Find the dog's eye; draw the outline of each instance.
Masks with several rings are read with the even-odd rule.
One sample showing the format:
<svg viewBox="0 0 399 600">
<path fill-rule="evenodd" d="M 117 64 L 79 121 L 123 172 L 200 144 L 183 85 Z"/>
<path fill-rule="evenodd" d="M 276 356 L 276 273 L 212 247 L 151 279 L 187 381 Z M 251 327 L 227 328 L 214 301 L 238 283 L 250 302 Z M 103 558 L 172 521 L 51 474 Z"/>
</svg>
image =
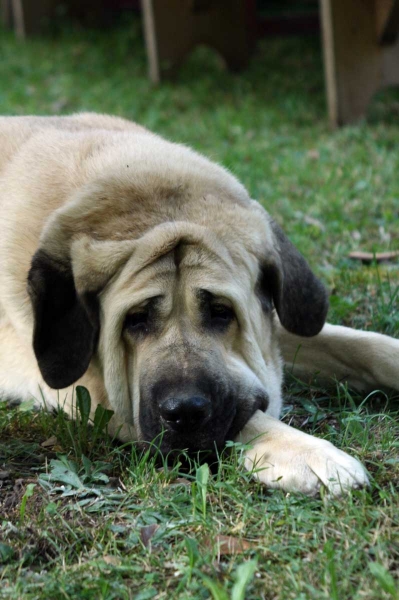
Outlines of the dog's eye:
<svg viewBox="0 0 399 600">
<path fill-rule="evenodd" d="M 125 319 L 124 325 L 124 329 L 130 332 L 137 333 L 146 333 L 148 326 L 148 312 L 144 311 L 140 311 L 134 313 L 128 314 Z"/>
<path fill-rule="evenodd" d="M 210 309 L 210 317 L 212 326 L 219 329 L 224 329 L 234 320 L 235 316 L 234 312 L 232 308 L 225 305 L 219 304 L 211 304 Z"/>
</svg>

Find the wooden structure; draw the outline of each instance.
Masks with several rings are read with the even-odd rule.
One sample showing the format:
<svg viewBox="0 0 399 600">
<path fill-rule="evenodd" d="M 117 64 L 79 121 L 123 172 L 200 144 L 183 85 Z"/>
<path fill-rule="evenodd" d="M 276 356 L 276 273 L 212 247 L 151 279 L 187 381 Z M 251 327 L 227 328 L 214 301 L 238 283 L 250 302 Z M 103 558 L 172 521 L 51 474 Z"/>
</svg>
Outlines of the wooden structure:
<svg viewBox="0 0 399 600">
<path fill-rule="evenodd" d="M 335 126 L 355 121 L 363 116 L 372 97 L 382 86 L 399 84 L 399 0 L 319 0 L 321 9 L 321 19 L 328 112 L 331 125 Z M 275 31 L 276 23 L 256 20 L 256 0 L 141 0 L 150 79 L 156 83 L 176 69 L 191 49 L 199 44 L 206 44 L 216 49 L 225 59 L 228 67 L 234 70 L 245 68 L 258 35 L 264 33 L 269 35 Z M 114 6 L 122 0 L 33 0 L 0 0 L 3 22 L 14 28 L 18 37 L 23 38 L 26 34 L 39 32 L 45 22 L 51 22 L 60 3 L 68 7 L 69 14 L 80 16 L 86 14 L 98 15 L 105 6 Z M 292 32 L 288 27 L 295 27 L 295 18 L 280 25 L 280 33 Z M 123 0 L 130 5 L 137 0 Z M 311 20 L 307 24 L 308 28 L 314 27 Z"/>
<path fill-rule="evenodd" d="M 330 122 L 333 127 L 355 121 L 363 116 L 372 97 L 380 88 L 389 85 L 399 85 L 399 41 L 397 37 L 399 30 L 399 0 L 320 0 L 322 25 L 324 61 L 328 110 Z"/>
<path fill-rule="evenodd" d="M 327 102 L 330 122 L 333 127 L 355 121 L 365 115 L 370 100 L 377 90 L 387 85 L 399 84 L 399 42 L 397 36 L 399 29 L 399 0 L 320 0 Z M 255 5 L 251 0 L 160 0 L 142 0 L 150 79 L 156 83 L 184 58 L 187 53 L 198 43 L 205 43 L 217 49 L 226 60 L 228 66 L 235 69 L 245 65 L 249 57 L 254 31 L 260 30 L 254 25 Z"/>
<path fill-rule="evenodd" d="M 181 62 L 192 48 L 199 44 L 205 44 L 216 49 L 226 61 L 228 67 L 234 70 L 240 69 L 246 65 L 250 56 L 251 44 L 250 28 L 248 23 L 247 0 L 142 0 L 142 7 L 144 15 L 144 26 L 149 66 L 149 75 L 152 82 L 157 83 L 161 80 L 162 75 L 169 73 Z"/>
<path fill-rule="evenodd" d="M 13 27 L 16 35 L 20 39 L 24 39 L 29 34 L 39 33 L 50 19 L 53 17 L 58 4 L 57 0 L 41 0 L 38 2 L 23 0 L 1 0 L 2 16 L 3 23 L 9 27 Z"/>
<path fill-rule="evenodd" d="M 24 39 L 27 35 L 38 34 L 51 27 L 58 18 L 67 15 L 80 21 L 87 24 L 104 25 L 108 23 L 108 15 L 111 11 L 112 3 L 117 5 L 123 1 L 121 0 L 5 0 L 0 0 L 0 11 L 2 21 L 6 26 L 14 29 L 16 36 L 20 39 Z"/>
</svg>

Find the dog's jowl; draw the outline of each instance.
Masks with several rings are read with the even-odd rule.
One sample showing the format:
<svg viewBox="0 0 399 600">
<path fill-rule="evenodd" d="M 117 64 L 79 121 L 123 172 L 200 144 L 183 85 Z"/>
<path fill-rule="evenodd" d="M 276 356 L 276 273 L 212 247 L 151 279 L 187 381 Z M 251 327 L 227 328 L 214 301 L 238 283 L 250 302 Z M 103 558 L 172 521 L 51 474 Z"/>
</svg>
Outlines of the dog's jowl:
<svg viewBox="0 0 399 600">
<path fill-rule="evenodd" d="M 0 239 L 0 391 L 9 397 L 45 399 L 46 404 L 70 410 L 75 384 L 83 384 L 90 390 L 95 408 L 99 403 L 115 412 L 112 425 L 122 439 L 158 443 L 164 453 L 182 449 L 193 451 L 221 449 L 227 440 L 238 439 L 250 444 L 245 457 L 247 466 L 268 486 L 315 494 L 323 484 L 333 493 L 368 483 L 366 472 L 358 461 L 324 441 L 279 423 L 283 358 L 301 370 L 315 370 L 349 380 L 353 385 L 398 387 L 395 365 L 399 363 L 399 342 L 387 337 L 325 325 L 328 295 L 303 258 L 264 209 L 254 201 L 231 173 L 182 145 L 171 143 L 126 120 L 102 115 L 82 114 L 63 118 L 26 117 L 0 118 L 0 196 L 2 233 Z"/>
</svg>

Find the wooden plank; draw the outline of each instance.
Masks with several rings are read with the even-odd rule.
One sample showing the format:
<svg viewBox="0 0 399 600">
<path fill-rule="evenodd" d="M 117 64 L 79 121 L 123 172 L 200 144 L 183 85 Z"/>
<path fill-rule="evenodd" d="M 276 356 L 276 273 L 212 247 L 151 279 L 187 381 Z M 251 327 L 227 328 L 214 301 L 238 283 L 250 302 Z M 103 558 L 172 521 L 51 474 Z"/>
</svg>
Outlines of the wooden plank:
<svg viewBox="0 0 399 600">
<path fill-rule="evenodd" d="M 387 47 L 378 45 L 376 37 L 375 12 L 374 0 L 321 0 L 321 10 L 327 99 L 330 122 L 333 127 L 345 123 L 354 122 L 365 115 L 369 102 L 377 90 L 386 85 L 399 83 L 399 43 Z"/>
<path fill-rule="evenodd" d="M 1 16 L 1 21 L 4 27 L 11 27 L 11 11 L 10 0 L 1 0 L 0 4 Z"/>
<path fill-rule="evenodd" d="M 395 43 L 395 44 L 385 47 L 381 55 L 381 70 L 382 86 L 389 86 L 387 85 L 395 86 L 399 86 L 399 39 Z"/>
<path fill-rule="evenodd" d="M 212 0 L 199 2 L 199 0 L 167 0 L 142 0 L 142 5 L 144 16 L 144 29 L 149 62 L 149 72 L 151 80 L 156 83 L 160 81 L 162 75 L 170 73 L 181 63 L 192 48 L 199 44 L 204 44 L 216 49 L 226 61 L 227 65 L 234 70 L 244 67 L 249 59 L 251 47 L 246 19 L 245 0 Z"/>
<path fill-rule="evenodd" d="M 378 42 L 384 44 L 393 42 L 398 34 L 399 28 L 399 0 L 375 0 L 375 12 L 376 20 L 377 38 Z"/>
<path fill-rule="evenodd" d="M 17 38 L 23 40 L 26 36 L 25 24 L 24 13 L 22 2 L 22 0 L 12 0 L 12 8 L 15 34 Z"/>
<path fill-rule="evenodd" d="M 55 14 L 56 7 L 60 4 L 60 0 L 1 0 L 1 13 L 3 22 L 6 27 L 13 27 L 16 35 L 20 39 L 24 39 L 27 35 L 39 33 L 42 29 L 43 24 L 48 23 Z"/>
<path fill-rule="evenodd" d="M 376 25 L 377 39 L 380 40 L 383 35 L 386 23 L 389 18 L 394 2 L 394 0 L 375 0 L 375 9 Z"/>
<path fill-rule="evenodd" d="M 143 18 L 144 32 L 147 54 L 149 78 L 153 83 L 158 84 L 160 81 L 160 69 L 157 44 L 157 38 L 156 40 L 153 6 L 152 0 L 143 0 L 142 2 Z"/>
<path fill-rule="evenodd" d="M 321 23 L 323 42 L 324 75 L 327 100 L 327 107 L 329 120 L 332 127 L 337 126 L 339 120 L 338 101 L 338 89 L 335 54 L 334 35 L 334 25 L 330 0 L 320 0 L 321 16 Z"/>
</svg>

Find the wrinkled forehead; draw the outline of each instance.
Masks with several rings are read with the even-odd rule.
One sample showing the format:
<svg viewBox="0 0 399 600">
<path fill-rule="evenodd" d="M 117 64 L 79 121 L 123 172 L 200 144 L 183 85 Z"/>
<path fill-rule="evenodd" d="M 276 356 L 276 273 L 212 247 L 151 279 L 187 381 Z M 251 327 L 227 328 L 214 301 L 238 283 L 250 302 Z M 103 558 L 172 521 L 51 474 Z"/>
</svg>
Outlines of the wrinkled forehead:
<svg viewBox="0 0 399 600">
<path fill-rule="evenodd" d="M 215 295 L 225 297 L 234 302 L 245 302 L 245 298 L 255 287 L 259 270 L 258 261 L 255 254 L 242 247 L 238 250 L 236 243 L 233 250 L 221 242 L 208 235 L 195 237 L 185 236 L 166 242 L 140 247 L 140 242 L 117 278 L 106 292 L 105 296 L 113 296 L 113 310 L 127 311 L 132 305 L 137 305 L 152 297 L 176 292 L 195 293 L 199 290 L 207 290 Z"/>
</svg>

